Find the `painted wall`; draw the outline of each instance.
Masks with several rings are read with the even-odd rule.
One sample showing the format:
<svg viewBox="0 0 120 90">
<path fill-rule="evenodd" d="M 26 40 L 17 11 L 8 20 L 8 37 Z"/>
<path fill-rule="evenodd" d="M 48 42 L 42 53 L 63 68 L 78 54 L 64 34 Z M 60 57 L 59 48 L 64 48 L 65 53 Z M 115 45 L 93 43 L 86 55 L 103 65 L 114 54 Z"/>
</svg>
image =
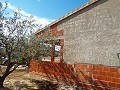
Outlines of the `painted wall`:
<svg viewBox="0 0 120 90">
<path fill-rule="evenodd" d="M 120 61 L 118 58 L 117 54 L 120 53 L 120 0 L 99 0 L 99 1 L 82 10 L 71 16 L 59 22 L 57 27 L 59 30 L 59 28 L 64 30 L 64 35 L 65 33 L 64 40 L 65 38 L 64 47 L 65 51 L 64 56 L 64 61 L 72 64 L 76 62 L 79 63 L 80 63 L 101 64 L 109 66 L 120 66 Z"/>
</svg>

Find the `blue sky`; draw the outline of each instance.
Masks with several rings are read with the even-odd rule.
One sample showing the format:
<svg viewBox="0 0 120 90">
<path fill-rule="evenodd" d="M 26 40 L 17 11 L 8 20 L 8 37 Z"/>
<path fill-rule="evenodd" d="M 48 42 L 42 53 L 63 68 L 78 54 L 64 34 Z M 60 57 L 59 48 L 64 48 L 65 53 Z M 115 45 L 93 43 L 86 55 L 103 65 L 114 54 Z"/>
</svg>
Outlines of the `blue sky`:
<svg viewBox="0 0 120 90">
<path fill-rule="evenodd" d="M 9 8 L 11 9 L 20 8 L 22 9 L 22 13 L 27 14 L 25 15 L 29 14 L 27 15 L 31 14 L 35 16 L 36 17 L 41 19 L 41 22 L 43 19 L 43 22 L 40 23 L 45 23 L 46 21 L 46 25 L 47 24 L 59 18 L 75 9 L 89 1 L 90 0 L 9 0 Z M 6 0 L 0 0 L 0 1 L 4 2 Z"/>
</svg>

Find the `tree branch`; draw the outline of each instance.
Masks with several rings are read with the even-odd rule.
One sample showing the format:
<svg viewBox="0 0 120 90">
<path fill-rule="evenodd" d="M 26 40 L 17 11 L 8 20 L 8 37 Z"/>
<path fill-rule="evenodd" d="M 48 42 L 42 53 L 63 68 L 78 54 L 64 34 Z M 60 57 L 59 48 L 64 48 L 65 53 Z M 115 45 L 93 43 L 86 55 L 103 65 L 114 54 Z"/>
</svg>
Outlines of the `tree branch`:
<svg viewBox="0 0 120 90">
<path fill-rule="evenodd" d="M 19 63 L 16 67 L 15 65 L 14 67 L 10 72 L 9 70 L 9 74 L 13 72 L 19 65 Z"/>
</svg>

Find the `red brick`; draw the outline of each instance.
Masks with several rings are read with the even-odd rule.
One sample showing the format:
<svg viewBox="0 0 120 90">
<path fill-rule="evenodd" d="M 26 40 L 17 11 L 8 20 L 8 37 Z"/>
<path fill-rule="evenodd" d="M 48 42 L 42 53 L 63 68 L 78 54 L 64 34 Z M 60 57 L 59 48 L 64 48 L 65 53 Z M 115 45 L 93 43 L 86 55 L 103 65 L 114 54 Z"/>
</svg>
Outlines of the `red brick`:
<svg viewBox="0 0 120 90">
<path fill-rule="evenodd" d="M 102 75 L 102 77 L 105 73 L 101 71 L 99 71 L 100 75 Z"/>
<path fill-rule="evenodd" d="M 107 87 L 111 86 L 110 85 L 110 82 L 105 82 Z"/>
<path fill-rule="evenodd" d="M 83 77 L 79 80 L 86 83 L 89 81 L 85 78 Z"/>
<path fill-rule="evenodd" d="M 87 65 L 89 66 L 89 69 L 93 69 L 93 65 L 91 64 Z"/>
<path fill-rule="evenodd" d="M 92 72 L 93 70 L 88 68 L 87 70 L 86 68 L 86 72 Z"/>
<path fill-rule="evenodd" d="M 92 75 L 94 79 L 97 79 L 97 75 L 95 74 Z"/>
<path fill-rule="evenodd" d="M 67 78 L 70 78 L 70 75 L 65 73 L 64 72 L 64 76 Z"/>
<path fill-rule="evenodd" d="M 105 80 L 107 78 L 103 76 L 102 75 L 101 80 Z"/>
<path fill-rule="evenodd" d="M 83 72 L 84 75 L 88 77 L 89 76 L 89 72 Z"/>
<path fill-rule="evenodd" d="M 89 89 L 96 90 L 99 88 L 97 86 L 91 86 L 91 88 Z M 100 88 L 99 90 L 101 90 Z"/>
<path fill-rule="evenodd" d="M 103 65 L 95 65 L 97 66 L 93 66 L 94 70 L 98 70 L 102 71 L 103 69 Z"/>
<path fill-rule="evenodd" d="M 104 79 L 103 78 L 103 76 L 97 75 L 97 79 L 100 80 Z"/>
<path fill-rule="evenodd" d="M 97 88 L 93 90 L 107 90 L 105 88 L 101 87 L 95 87 Z"/>
<path fill-rule="evenodd" d="M 77 81 L 78 79 L 82 81 L 83 82 L 88 82 L 92 76 L 92 78 L 94 78 L 96 83 L 100 85 L 100 84 L 104 86 L 106 85 L 112 87 L 116 88 L 114 87 L 116 87 L 120 88 L 120 75 L 117 71 L 117 68 L 112 67 L 108 67 L 101 65 L 94 66 L 90 64 L 75 64 L 75 68 L 78 74 L 78 78 L 73 76 L 72 79 L 70 75 L 71 73 L 69 72 L 73 72 L 73 70 L 72 65 L 67 65 L 66 67 L 66 64 L 61 64 L 53 62 L 42 62 L 42 65 L 39 65 L 37 61 L 37 60 L 29 62 L 31 63 L 31 68 L 28 70 L 31 72 L 33 71 L 45 73 L 49 75 L 54 75 L 58 80 L 60 76 L 63 80 L 65 76 L 65 80 L 63 81 L 67 81 L 66 80 L 70 82 L 74 82 L 73 83 Z M 86 85 L 87 87 L 91 89 L 91 88 L 95 90 L 102 90 L 101 88 L 99 89 L 94 86 Z M 91 77 L 89 76 L 91 73 Z M 69 70 L 68 68 L 69 66 Z M 41 67 L 42 66 L 44 67 Z"/>
<path fill-rule="evenodd" d="M 76 64 L 78 63 L 74 64 L 75 69 L 76 68 L 80 66 L 80 64 Z"/>
<path fill-rule="evenodd" d="M 100 81 L 101 86 L 106 87 L 110 86 L 109 85 L 109 82 L 105 81 Z"/>
<path fill-rule="evenodd" d="M 120 78 L 120 74 L 118 73 L 116 73 L 116 77 L 119 78 Z"/>
<path fill-rule="evenodd" d="M 100 71 L 96 70 L 95 71 L 94 69 L 93 74 L 100 75 Z"/>
<path fill-rule="evenodd" d="M 109 72 L 105 71 L 103 71 L 99 73 L 101 74 L 99 75 L 108 76 L 109 74 Z"/>
<path fill-rule="evenodd" d="M 81 64 L 82 65 L 80 65 L 82 69 L 83 67 L 83 69 L 88 67 L 88 64 Z"/>
<path fill-rule="evenodd" d="M 95 83 L 97 83 L 97 85 L 101 85 L 101 82 L 98 80 L 94 80 Z"/>
<path fill-rule="evenodd" d="M 105 77 L 104 80 L 107 81 L 111 81 L 111 77 Z"/>
<path fill-rule="evenodd" d="M 110 72 L 110 68 L 108 67 L 103 67 L 103 71 L 105 71 Z"/>
<path fill-rule="evenodd" d="M 120 78 L 117 78 L 117 83 L 120 83 Z"/>
<path fill-rule="evenodd" d="M 107 72 L 109 77 L 114 77 L 116 75 L 112 72 Z"/>
<path fill-rule="evenodd" d="M 107 77 L 103 76 L 102 75 L 101 80 L 108 81 L 112 80 L 111 79 L 111 77 Z"/>
<path fill-rule="evenodd" d="M 109 86 L 112 87 L 116 87 L 116 83 L 109 82 Z"/>
<path fill-rule="evenodd" d="M 80 74 L 79 73 L 78 78 L 81 82 L 84 78 L 84 76 Z"/>
<path fill-rule="evenodd" d="M 118 84 L 116 84 L 116 88 L 120 88 L 120 83 Z"/>
<path fill-rule="evenodd" d="M 117 78 L 111 78 L 111 82 L 117 82 Z"/>
<path fill-rule="evenodd" d="M 60 30 L 59 32 L 58 30 L 57 36 L 63 36 L 64 34 L 64 30 Z"/>
<path fill-rule="evenodd" d="M 86 84 L 86 87 L 90 89 L 93 89 L 92 85 L 88 84 Z"/>
<path fill-rule="evenodd" d="M 93 67 L 93 70 L 96 70 L 95 64 Z"/>
<path fill-rule="evenodd" d="M 110 69 L 110 72 L 118 72 L 118 68 L 112 67 L 108 69 Z"/>
</svg>

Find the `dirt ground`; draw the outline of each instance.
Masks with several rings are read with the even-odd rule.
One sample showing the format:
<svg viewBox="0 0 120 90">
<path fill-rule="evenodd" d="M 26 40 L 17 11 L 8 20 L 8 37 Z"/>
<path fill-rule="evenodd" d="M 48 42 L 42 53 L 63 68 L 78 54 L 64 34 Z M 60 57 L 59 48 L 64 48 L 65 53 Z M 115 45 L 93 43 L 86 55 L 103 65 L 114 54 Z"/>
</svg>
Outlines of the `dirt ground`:
<svg viewBox="0 0 120 90">
<path fill-rule="evenodd" d="M 33 75 L 31 75 L 24 69 L 18 69 L 15 71 L 7 77 L 4 83 L 4 87 L 6 87 L 1 90 L 50 90 L 45 88 L 47 87 L 45 85 L 47 84 L 56 87 L 53 89 L 49 89 L 52 90 L 56 90 L 57 86 L 56 84 L 52 84 L 52 83 L 40 77 L 38 79 L 37 76 Z"/>
<path fill-rule="evenodd" d="M 38 90 L 36 85 L 33 84 L 30 79 L 26 78 L 28 76 L 25 76 L 29 74 L 28 73 L 25 69 L 17 69 L 17 70 L 10 74 L 6 79 L 4 83 L 4 87 L 5 87 L 3 90 Z M 30 86 L 30 89 L 29 88 Z"/>
<path fill-rule="evenodd" d="M 66 84 L 60 84 L 59 82 L 59 85 L 56 81 L 52 82 L 47 79 L 48 78 L 41 77 L 41 76 L 28 73 L 29 72 L 24 69 L 21 69 L 19 68 L 7 77 L 4 83 L 4 87 L 6 88 L 0 90 L 79 90 L 77 89 L 73 88 L 75 87 L 64 85 Z M 78 89 L 80 90 L 82 89 Z"/>
</svg>

